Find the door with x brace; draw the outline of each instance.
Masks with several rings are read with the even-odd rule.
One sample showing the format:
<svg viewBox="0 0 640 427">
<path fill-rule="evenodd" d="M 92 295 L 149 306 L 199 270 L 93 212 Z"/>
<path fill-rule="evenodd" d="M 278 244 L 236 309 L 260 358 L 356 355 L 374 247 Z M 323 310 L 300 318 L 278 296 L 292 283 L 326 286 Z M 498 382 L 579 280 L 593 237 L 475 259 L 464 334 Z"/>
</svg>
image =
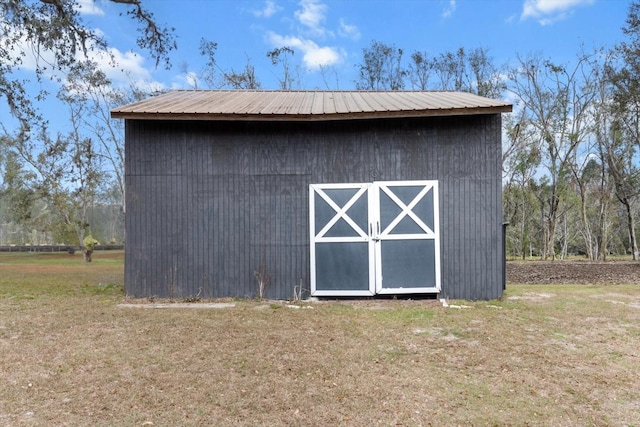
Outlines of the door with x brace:
<svg viewBox="0 0 640 427">
<path fill-rule="evenodd" d="M 440 290 L 438 206 L 437 181 L 403 181 L 399 182 L 379 182 L 359 184 L 311 184 L 310 190 L 311 280 L 311 294 L 318 296 L 365 296 L 379 294 L 434 293 Z"/>
</svg>

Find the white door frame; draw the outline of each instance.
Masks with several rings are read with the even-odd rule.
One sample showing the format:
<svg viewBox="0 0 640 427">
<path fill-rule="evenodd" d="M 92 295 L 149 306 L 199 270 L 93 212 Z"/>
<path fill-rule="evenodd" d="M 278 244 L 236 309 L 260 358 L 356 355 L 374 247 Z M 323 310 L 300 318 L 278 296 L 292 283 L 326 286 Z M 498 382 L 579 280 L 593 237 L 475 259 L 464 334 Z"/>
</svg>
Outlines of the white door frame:
<svg viewBox="0 0 640 427">
<path fill-rule="evenodd" d="M 382 181 L 370 183 L 330 184 L 311 184 L 309 194 L 310 226 L 310 256 L 311 296 L 369 296 L 381 294 L 436 293 L 441 290 L 440 268 L 438 181 L 420 181 Z M 434 240 L 435 286 L 415 287 L 384 287 L 382 266 L 383 242 L 390 240 Z M 316 244 L 329 243 L 353 243 L 358 242 L 368 245 L 368 271 L 362 273 L 368 275 L 368 290 L 350 290 L 318 289 L 316 263 Z M 383 191 L 399 208 L 400 212 L 384 229 L 380 229 L 380 195 Z M 368 218 L 367 219 L 368 229 L 364 230 L 349 217 L 348 211 L 360 197 L 367 197 Z M 320 230 L 316 230 L 315 217 L 316 212 L 315 199 L 316 194 L 334 210 L 334 216 Z M 417 216 L 413 209 L 431 191 L 433 201 L 433 229 Z M 339 206 L 322 190 L 332 190 L 335 189 L 355 189 L 356 193 L 343 206 Z M 406 187 L 409 186 L 424 186 L 410 202 L 406 204 L 393 193 L 393 187 Z M 419 232 L 407 234 L 392 233 L 395 227 L 407 216 L 420 228 Z M 354 232 L 352 236 L 326 236 L 327 232 L 340 220 L 344 220 Z"/>
<path fill-rule="evenodd" d="M 375 267 L 373 246 L 374 242 L 371 237 L 371 230 L 362 230 L 347 214 L 348 209 L 361 197 L 367 197 L 367 210 L 371 213 L 371 196 L 369 190 L 371 183 L 355 183 L 353 184 L 311 184 L 309 193 L 310 225 L 311 294 L 313 296 L 371 296 L 375 294 Z M 368 272 L 362 272 L 369 275 L 369 285 L 367 290 L 335 290 L 317 289 L 316 254 L 316 243 L 354 243 L 356 242 L 366 243 L 368 247 Z M 321 230 L 315 230 L 315 194 L 321 197 L 335 212 L 333 217 Z M 356 193 L 344 206 L 340 207 L 323 191 L 329 189 L 357 189 Z M 324 236 L 339 219 L 344 220 L 355 232 L 357 236 L 331 237 Z M 370 224 L 369 218 L 366 224 Z"/>
<path fill-rule="evenodd" d="M 439 293 L 441 288 L 440 270 L 439 224 L 438 181 L 377 181 L 372 188 L 377 223 L 374 228 L 377 232 L 373 237 L 375 242 L 376 282 L 376 294 L 383 294 Z M 435 272 L 435 286 L 397 287 L 384 287 L 384 275 L 382 269 L 382 259 L 384 255 L 382 248 L 383 242 L 390 240 L 433 240 L 434 244 Z M 397 206 L 402 211 L 383 229 L 379 226 L 381 206 L 380 197 L 381 192 L 385 193 Z M 430 191 L 432 195 L 433 209 L 433 224 L 432 228 L 419 218 L 413 210 L 416 206 Z M 413 199 L 407 205 L 393 192 L 392 187 L 423 187 Z M 419 227 L 420 232 L 401 234 L 392 233 L 395 227 L 407 216 Z"/>
</svg>

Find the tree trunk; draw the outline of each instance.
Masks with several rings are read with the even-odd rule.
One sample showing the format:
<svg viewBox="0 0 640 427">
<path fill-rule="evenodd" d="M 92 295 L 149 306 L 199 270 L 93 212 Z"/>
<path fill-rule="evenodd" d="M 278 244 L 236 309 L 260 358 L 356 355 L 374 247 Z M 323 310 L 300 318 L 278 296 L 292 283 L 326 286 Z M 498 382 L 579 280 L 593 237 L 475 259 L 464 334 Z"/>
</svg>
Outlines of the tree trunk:
<svg viewBox="0 0 640 427">
<path fill-rule="evenodd" d="M 582 234 L 587 254 L 589 260 L 594 260 L 596 255 L 593 246 L 593 234 L 589 222 L 587 210 L 587 198 L 585 184 L 579 179 L 578 174 L 574 172 L 574 175 L 577 181 L 579 189 L 581 206 L 581 217 L 582 227 L 581 234 Z"/>
<path fill-rule="evenodd" d="M 548 223 L 545 219 L 545 205 L 542 200 L 540 204 L 541 209 L 540 210 L 541 214 L 540 223 L 540 229 L 542 232 L 542 240 L 540 243 L 541 247 L 540 256 L 542 260 L 546 260 L 547 256 L 548 248 Z"/>
<path fill-rule="evenodd" d="M 562 246 L 560 254 L 560 259 L 563 260 L 566 258 L 568 250 L 568 230 L 567 217 L 566 212 L 563 216 L 563 237 Z"/>
<path fill-rule="evenodd" d="M 85 247 L 83 247 L 82 250 L 83 252 L 84 262 L 88 262 L 86 263 L 92 262 L 92 256 L 93 250 L 88 249 Z"/>
<path fill-rule="evenodd" d="M 632 255 L 632 260 L 638 260 L 639 256 L 637 242 L 635 232 L 635 219 L 633 214 L 633 210 L 631 204 L 628 199 L 624 199 L 623 203 L 626 209 L 627 215 L 627 221 L 629 236 L 630 244 L 630 248 Z"/>
<path fill-rule="evenodd" d="M 520 240 L 521 252 L 522 260 L 525 260 L 526 256 L 527 248 L 527 243 L 525 237 L 525 222 L 527 218 L 525 210 L 524 191 L 523 193 L 522 198 L 522 205 L 521 209 L 522 213 L 520 228 Z"/>
<path fill-rule="evenodd" d="M 547 240 L 546 246 L 547 246 L 545 255 L 545 259 L 550 258 L 552 261 L 556 259 L 555 246 L 555 239 L 556 223 L 555 219 L 553 220 L 549 219 L 548 225 Z"/>
<path fill-rule="evenodd" d="M 600 211 L 600 216 L 599 233 L 598 240 L 599 254 L 598 259 L 605 261 L 607 260 L 608 252 L 608 225 L 607 223 L 608 219 L 607 215 L 608 209 L 608 203 L 606 200 L 601 202 Z"/>
<path fill-rule="evenodd" d="M 545 258 L 550 257 L 552 261 L 556 259 L 555 246 L 555 237 L 558 218 L 557 220 L 559 201 L 555 195 L 555 191 L 550 202 L 550 206 L 548 220 L 548 226 L 547 224 L 548 232 L 547 237 Z"/>
</svg>

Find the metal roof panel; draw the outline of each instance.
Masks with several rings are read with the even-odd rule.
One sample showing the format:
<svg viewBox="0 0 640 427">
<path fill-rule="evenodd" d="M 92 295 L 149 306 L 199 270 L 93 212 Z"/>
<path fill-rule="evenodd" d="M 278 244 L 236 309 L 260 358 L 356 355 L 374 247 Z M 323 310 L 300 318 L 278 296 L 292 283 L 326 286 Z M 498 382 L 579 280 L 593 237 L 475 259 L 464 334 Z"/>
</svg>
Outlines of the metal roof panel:
<svg viewBox="0 0 640 427">
<path fill-rule="evenodd" d="M 113 109 L 111 113 L 113 118 L 137 119 L 200 120 L 334 120 L 397 117 L 410 117 L 479 114 L 494 114 L 512 111 L 512 105 L 507 102 L 491 99 L 464 92 L 409 91 L 230 91 L 176 90 Z"/>
</svg>

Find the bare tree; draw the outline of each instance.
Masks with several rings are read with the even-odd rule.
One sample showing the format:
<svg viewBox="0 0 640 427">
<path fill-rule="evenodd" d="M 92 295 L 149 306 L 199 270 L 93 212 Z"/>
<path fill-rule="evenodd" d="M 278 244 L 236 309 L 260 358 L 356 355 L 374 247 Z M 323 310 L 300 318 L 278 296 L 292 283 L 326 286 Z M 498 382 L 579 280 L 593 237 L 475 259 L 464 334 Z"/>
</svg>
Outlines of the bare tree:
<svg viewBox="0 0 640 427">
<path fill-rule="evenodd" d="M 442 53 L 428 62 L 429 68 L 437 78 L 437 82 L 434 86 L 435 89 L 441 90 L 464 91 L 491 98 L 501 98 L 507 87 L 503 77 L 503 71 L 493 63 L 493 59 L 489 55 L 489 51 L 484 48 L 476 48 L 468 51 L 461 47 L 455 51 Z"/>
<path fill-rule="evenodd" d="M 110 110 L 120 105 L 140 99 L 142 95 L 133 90 L 117 89 L 112 87 L 111 82 L 102 71 L 98 69 L 96 64 L 89 61 L 85 61 L 76 65 L 67 76 L 67 80 L 63 86 L 61 96 L 72 111 L 75 118 L 95 141 L 94 147 L 95 155 L 100 157 L 104 166 L 102 172 L 113 179 L 119 192 L 119 198 L 123 213 L 125 209 L 125 190 L 124 167 L 125 156 L 124 149 L 124 125 L 121 120 L 115 120 L 110 118 Z"/>
<path fill-rule="evenodd" d="M 460 91 L 463 90 L 470 91 L 467 82 L 468 80 L 465 63 L 465 52 L 463 47 L 454 52 L 445 52 L 434 58 L 433 63 L 433 69 L 439 81 L 436 87 L 440 90 Z"/>
<path fill-rule="evenodd" d="M 58 236 L 65 236 L 67 232 L 72 234 L 85 257 L 85 261 L 91 261 L 91 248 L 87 248 L 85 239 L 89 230 L 88 211 L 93 206 L 96 194 L 101 183 L 101 159 L 96 154 L 94 141 L 85 137 L 80 132 L 82 111 L 70 107 L 70 118 L 71 130 L 68 134 L 50 138 L 46 128 L 42 128 L 38 138 L 27 144 L 19 143 L 15 145 L 17 151 L 33 172 L 30 187 L 35 189 L 38 195 L 47 205 L 52 212 L 59 217 L 62 229 L 58 231 Z"/>
<path fill-rule="evenodd" d="M 280 85 L 280 89 L 285 90 L 291 90 L 296 79 L 295 79 L 292 68 L 291 69 L 290 57 L 294 55 L 295 51 L 291 48 L 287 46 L 283 46 L 267 52 L 267 56 L 271 61 L 273 66 L 282 65 L 282 77 L 277 77 Z"/>
<path fill-rule="evenodd" d="M 506 83 L 503 77 L 504 74 L 502 68 L 495 65 L 492 58 L 489 55 L 489 51 L 484 48 L 477 48 L 470 51 L 467 58 L 469 66 L 471 72 L 472 80 L 469 85 L 472 93 L 490 98 L 498 99 L 502 97 L 506 89 Z"/>
<path fill-rule="evenodd" d="M 556 229 L 558 222 L 562 195 L 567 185 L 567 177 L 571 172 L 571 165 L 575 163 L 577 148 L 588 136 L 587 114 L 595 96 L 589 62 L 589 56 L 583 54 L 578 57 L 575 66 L 569 68 L 538 57 L 524 58 L 518 57 L 518 65 L 510 70 L 511 90 L 517 99 L 516 108 L 524 110 L 526 124 L 535 130 L 544 165 L 547 171 L 549 190 L 542 201 L 545 209 L 543 213 L 545 238 L 541 257 L 555 259 L 556 254 L 555 249 Z"/>
<path fill-rule="evenodd" d="M 199 48 L 200 55 L 204 57 L 206 61 L 201 76 L 202 80 L 207 84 L 209 88 L 214 88 L 218 85 L 217 78 L 219 67 L 216 61 L 215 56 L 218 46 L 216 42 L 211 41 L 201 38 Z"/>
<path fill-rule="evenodd" d="M 233 89 L 251 90 L 260 89 L 261 84 L 255 73 L 255 67 L 252 65 L 249 57 L 247 57 L 247 61 L 242 71 L 237 71 L 233 68 L 223 72 L 223 79 L 224 85 Z"/>
<path fill-rule="evenodd" d="M 432 77 L 434 64 L 426 51 L 422 52 L 416 51 L 410 55 L 410 63 L 407 72 L 412 88 L 415 89 L 424 91 L 430 89 L 430 78 Z"/>
<path fill-rule="evenodd" d="M 539 148 L 535 142 L 535 134 L 524 118 L 522 110 L 506 116 L 504 127 L 506 136 L 503 150 L 504 208 L 505 218 L 510 224 L 512 242 L 511 246 L 516 248 L 520 256 L 524 259 L 527 254 L 531 252 L 532 238 L 532 219 L 535 218 L 536 206 L 533 201 L 534 195 L 531 190 L 530 186 L 540 162 L 540 153 Z"/>
<path fill-rule="evenodd" d="M 259 89 L 261 85 L 255 73 L 255 68 L 251 63 L 250 59 L 247 55 L 247 61 L 243 69 L 240 72 L 233 68 L 226 70 L 219 66 L 215 57 L 218 46 L 216 42 L 211 41 L 201 38 L 199 47 L 200 55 L 204 57 L 206 61 L 200 75 L 193 73 L 193 81 L 197 83 L 199 80 L 203 80 L 209 88 L 213 88 L 218 89 L 227 87 L 233 89 Z M 185 70 L 186 75 L 192 74 Z"/>
<path fill-rule="evenodd" d="M 320 73 L 325 89 L 330 90 L 334 89 L 335 90 L 339 90 L 340 85 L 339 84 L 339 75 L 337 71 L 334 66 L 319 65 L 319 69 Z M 329 78 L 330 80 L 329 74 L 332 73 L 335 80 L 335 84 L 330 83 Z"/>
<path fill-rule="evenodd" d="M 615 130 L 610 138 L 606 138 L 607 144 L 605 148 L 609 167 L 609 171 L 615 183 L 616 196 L 626 211 L 630 250 L 634 259 L 640 258 L 635 232 L 635 207 L 640 196 L 640 169 L 637 165 L 637 155 L 640 149 L 640 1 L 634 0 L 630 5 L 625 26 L 622 31 L 629 38 L 618 46 L 618 51 L 621 55 L 622 65 L 618 70 L 611 66 L 609 72 L 610 80 L 612 84 L 612 101 L 611 106 L 615 115 Z"/>
<path fill-rule="evenodd" d="M 625 209 L 629 248 L 634 260 L 638 260 L 640 255 L 635 231 L 636 223 L 635 211 L 640 197 L 640 169 L 637 164 L 638 146 L 633 143 L 639 130 L 638 116 L 624 114 L 627 108 L 614 103 L 615 115 L 611 123 L 598 122 L 599 126 L 596 135 L 602 154 L 603 159 L 606 163 L 608 174 L 613 182 L 615 190 L 615 196 Z"/>
<path fill-rule="evenodd" d="M 359 69 L 359 79 L 356 83 L 357 90 L 403 90 L 405 85 L 404 80 L 408 72 L 403 68 L 402 63 L 403 50 L 392 45 L 388 45 L 374 40 L 368 48 L 363 48 L 363 62 L 357 66 Z"/>
</svg>

